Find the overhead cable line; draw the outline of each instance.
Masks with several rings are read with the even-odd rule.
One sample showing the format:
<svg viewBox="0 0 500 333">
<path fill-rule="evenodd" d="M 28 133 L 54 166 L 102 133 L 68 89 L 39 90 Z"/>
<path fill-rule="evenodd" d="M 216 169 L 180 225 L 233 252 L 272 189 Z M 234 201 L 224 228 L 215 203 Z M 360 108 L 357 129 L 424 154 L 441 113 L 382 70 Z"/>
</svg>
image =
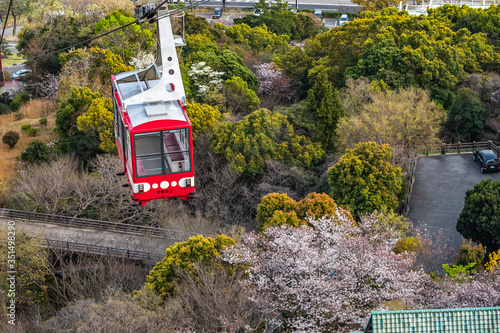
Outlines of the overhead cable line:
<svg viewBox="0 0 500 333">
<path fill-rule="evenodd" d="M 88 39 L 74 44 L 67 47 L 50 52 L 28 58 L 27 60 L 33 60 L 67 50 L 79 45 L 87 43 L 107 35 L 124 28 L 133 24 L 140 24 L 135 21 L 133 21 L 102 34 Z M 151 22 L 182 12 L 185 10 L 190 9 L 202 4 L 209 2 L 211 0 L 203 0 L 196 3 L 185 6 L 181 8 L 177 8 L 160 17 L 150 19 L 150 23 Z M 155 13 L 159 9 L 161 5 L 165 4 L 169 0 L 166 0 L 156 7 L 152 12 L 144 14 L 140 19 L 141 20 Z"/>
<path fill-rule="evenodd" d="M 6 27 L 8 19 L 8 18 L 10 11 L 13 0 L 10 0 L 6 16 L 5 21 L 2 32 L 0 39 L 0 43 L 3 39 L 3 38 Z"/>
</svg>

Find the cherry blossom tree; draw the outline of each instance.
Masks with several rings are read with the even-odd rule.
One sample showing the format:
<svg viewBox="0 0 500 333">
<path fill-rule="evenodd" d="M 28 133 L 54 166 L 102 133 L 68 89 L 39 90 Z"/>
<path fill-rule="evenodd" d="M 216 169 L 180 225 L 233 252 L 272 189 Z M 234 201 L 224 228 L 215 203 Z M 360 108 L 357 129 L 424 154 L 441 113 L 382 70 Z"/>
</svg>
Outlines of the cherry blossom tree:
<svg viewBox="0 0 500 333">
<path fill-rule="evenodd" d="M 293 227 L 287 226 L 269 227 L 260 234 L 252 233 L 245 235 L 241 243 L 226 250 L 223 255 L 224 259 L 231 263 L 248 265 L 248 278 L 244 283 L 250 284 L 258 295 L 265 295 L 267 312 L 272 315 L 282 313 L 287 327 L 294 331 L 320 332 L 325 331 L 346 332 L 358 329 L 364 324 L 371 310 L 384 308 L 384 302 L 397 299 L 411 305 L 416 294 L 420 294 L 420 286 L 431 279 L 424 272 L 414 269 L 415 255 L 410 253 L 394 254 L 393 249 L 399 234 L 391 229 L 381 231 L 374 227 L 377 222 L 375 215 L 363 218 L 358 225 L 346 211 L 337 208 L 334 218 L 309 219 L 310 226 Z"/>
<path fill-rule="evenodd" d="M 445 276 L 431 282 L 422 288 L 418 296 L 417 304 L 422 308 L 457 308 L 480 307 L 491 307 L 500 305 L 500 270 L 497 269 L 491 272 L 486 270 L 475 274 L 471 274 L 467 279 L 462 279 L 458 280 Z"/>
<path fill-rule="evenodd" d="M 259 80 L 259 85 L 258 92 L 260 97 L 269 103 L 274 102 L 274 103 L 283 102 L 287 103 L 293 101 L 296 97 L 296 93 L 292 79 L 288 78 L 283 72 L 278 69 L 274 63 L 264 63 L 256 66 L 255 65 L 256 75 Z M 270 107 L 269 105 L 265 105 L 265 107 Z"/>
</svg>

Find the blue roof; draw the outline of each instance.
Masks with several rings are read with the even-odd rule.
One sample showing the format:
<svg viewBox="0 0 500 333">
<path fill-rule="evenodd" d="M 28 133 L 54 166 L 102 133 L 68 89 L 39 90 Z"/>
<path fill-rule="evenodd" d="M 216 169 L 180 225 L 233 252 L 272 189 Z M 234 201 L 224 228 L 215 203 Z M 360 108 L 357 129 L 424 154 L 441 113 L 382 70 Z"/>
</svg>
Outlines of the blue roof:
<svg viewBox="0 0 500 333">
<path fill-rule="evenodd" d="M 376 311 L 372 312 L 364 333 L 432 333 L 496 333 L 500 332 L 500 307 L 490 307 L 488 308 L 437 309 L 427 310 Z"/>
</svg>

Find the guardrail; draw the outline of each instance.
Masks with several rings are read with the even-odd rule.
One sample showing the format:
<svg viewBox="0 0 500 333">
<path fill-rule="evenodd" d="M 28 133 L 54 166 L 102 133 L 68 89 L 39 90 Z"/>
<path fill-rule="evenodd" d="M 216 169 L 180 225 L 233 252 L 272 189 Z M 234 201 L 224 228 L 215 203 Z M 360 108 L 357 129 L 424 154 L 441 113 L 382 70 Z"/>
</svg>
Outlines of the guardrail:
<svg viewBox="0 0 500 333">
<path fill-rule="evenodd" d="M 471 152 L 475 150 L 482 149 L 487 149 L 495 151 L 500 156 L 500 148 L 496 144 L 491 141 L 485 141 L 483 142 L 458 143 L 448 144 L 444 143 L 440 145 L 436 145 L 432 146 L 424 147 L 417 149 L 417 154 L 423 154 L 427 155 L 432 154 L 440 154 L 444 155 L 447 153 L 454 153 Z"/>
<path fill-rule="evenodd" d="M 89 254 L 105 255 L 122 258 L 137 260 L 148 260 L 161 261 L 164 256 L 159 254 L 151 253 L 143 251 L 116 248 L 73 242 L 41 238 L 36 238 L 42 246 L 52 249 L 77 252 Z"/>
<path fill-rule="evenodd" d="M 130 233 L 136 234 L 152 236 L 172 239 L 178 241 L 185 241 L 190 237 L 198 233 L 186 233 L 175 230 L 128 224 L 115 222 L 103 221 L 79 218 L 31 212 L 0 208 L 0 218 L 6 218 L 40 222 L 65 226 L 70 227 L 87 228 L 97 230 L 117 232 L 132 234 Z"/>
</svg>

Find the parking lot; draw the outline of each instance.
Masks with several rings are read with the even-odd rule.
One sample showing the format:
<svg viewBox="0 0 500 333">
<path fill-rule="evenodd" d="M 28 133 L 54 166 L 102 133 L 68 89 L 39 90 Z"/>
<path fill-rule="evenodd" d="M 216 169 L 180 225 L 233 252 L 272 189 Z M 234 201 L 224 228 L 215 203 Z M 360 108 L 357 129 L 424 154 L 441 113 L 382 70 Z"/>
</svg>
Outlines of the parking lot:
<svg viewBox="0 0 500 333">
<path fill-rule="evenodd" d="M 500 179 L 500 173 L 480 173 L 479 166 L 472 158 L 472 153 L 423 156 L 418 157 L 417 162 L 414 187 L 412 192 L 408 216 L 415 226 L 426 224 L 426 228 L 434 232 L 442 228 L 452 241 L 454 246 L 460 247 L 462 236 L 455 230 L 456 222 L 463 207 L 466 190 L 472 188 L 483 179 L 490 178 L 494 180 Z"/>
</svg>

